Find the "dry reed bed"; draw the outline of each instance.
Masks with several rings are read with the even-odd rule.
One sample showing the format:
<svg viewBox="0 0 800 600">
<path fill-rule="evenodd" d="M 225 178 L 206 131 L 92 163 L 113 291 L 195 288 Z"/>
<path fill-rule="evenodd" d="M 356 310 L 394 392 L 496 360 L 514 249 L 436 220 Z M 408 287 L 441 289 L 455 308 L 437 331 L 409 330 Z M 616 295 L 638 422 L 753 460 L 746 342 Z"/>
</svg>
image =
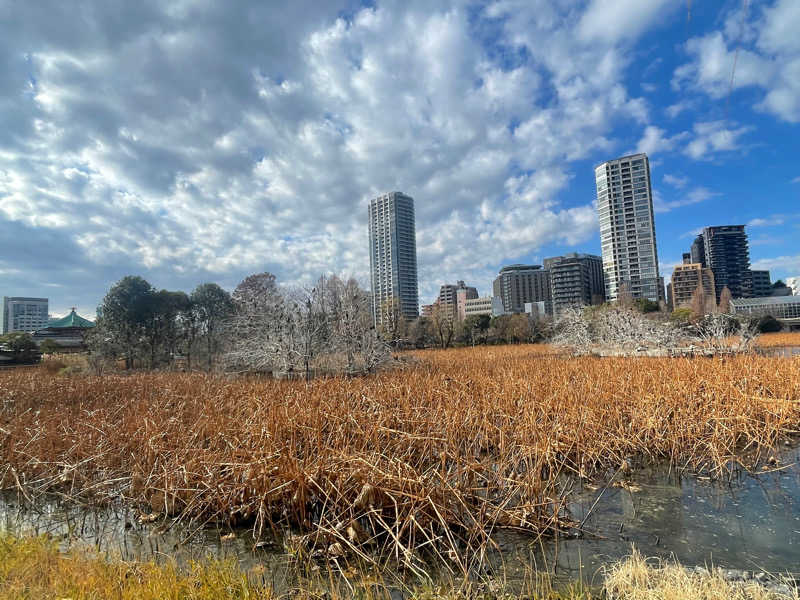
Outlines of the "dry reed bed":
<svg viewBox="0 0 800 600">
<path fill-rule="evenodd" d="M 353 551 L 363 558 L 382 552 L 414 565 L 420 549 L 460 563 L 491 543 L 488 536 L 499 526 L 550 534 L 565 525 L 564 500 L 556 482 L 560 473 L 588 475 L 620 466 L 627 458 L 668 459 L 679 466 L 719 468 L 746 449 L 767 448 L 800 425 L 800 361 L 747 355 L 723 359 L 561 358 L 536 345 L 421 352 L 414 367 L 360 379 L 322 379 L 311 382 L 224 378 L 197 374 L 141 374 L 99 377 L 56 377 L 35 369 L 0 372 L 0 448 L 2 485 L 31 495 L 56 490 L 73 497 L 124 498 L 149 505 L 153 511 L 204 521 L 216 518 L 253 527 L 258 536 L 289 526 L 304 531 L 303 545 L 336 556 Z"/>
<path fill-rule="evenodd" d="M 757 345 L 761 347 L 775 347 L 800 346 L 800 332 L 781 332 L 777 333 L 762 334 L 757 339 Z"/>
</svg>

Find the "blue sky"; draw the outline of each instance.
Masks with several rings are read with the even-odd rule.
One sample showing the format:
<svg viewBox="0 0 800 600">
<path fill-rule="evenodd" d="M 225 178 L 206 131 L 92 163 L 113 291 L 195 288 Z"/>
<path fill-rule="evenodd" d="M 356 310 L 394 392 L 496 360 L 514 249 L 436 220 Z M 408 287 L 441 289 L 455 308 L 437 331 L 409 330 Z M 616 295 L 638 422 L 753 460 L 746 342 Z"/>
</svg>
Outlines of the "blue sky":
<svg viewBox="0 0 800 600">
<path fill-rule="evenodd" d="M 370 3 L 297 1 L 281 6 L 262 2 L 87 2 L 74 9 L 58 2 L 0 3 L 0 295 L 49 296 L 53 314 L 64 314 L 72 305 L 90 316 L 110 285 L 126 274 L 141 274 L 159 288 L 190 290 L 200 283 L 214 280 L 231 290 L 245 275 L 269 269 L 286 285 L 303 285 L 325 271 L 352 274 L 367 283 L 366 205 L 371 196 L 398 189 L 416 198 L 421 302 L 430 302 L 441 283 L 464 279 L 486 294 L 499 267 L 575 250 L 599 253 L 593 168 L 599 162 L 635 151 L 647 151 L 651 160 L 660 271 L 667 279 L 697 229 L 707 225 L 747 223 L 753 265 L 780 277 L 800 275 L 800 35 L 800 2 L 793 0 L 699 2 L 616 0 L 379 1 Z"/>
</svg>

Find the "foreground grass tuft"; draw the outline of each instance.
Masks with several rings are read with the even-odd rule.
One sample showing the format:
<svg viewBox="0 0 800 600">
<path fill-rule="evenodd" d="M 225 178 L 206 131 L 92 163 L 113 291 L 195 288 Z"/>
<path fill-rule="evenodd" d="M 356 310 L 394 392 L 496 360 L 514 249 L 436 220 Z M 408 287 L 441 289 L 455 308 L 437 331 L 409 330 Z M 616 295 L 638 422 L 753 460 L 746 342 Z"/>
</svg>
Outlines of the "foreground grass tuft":
<svg viewBox="0 0 800 600">
<path fill-rule="evenodd" d="M 238 570 L 232 561 L 214 561 L 193 563 L 187 573 L 181 573 L 173 564 L 135 563 L 102 559 L 87 549 L 75 549 L 62 554 L 53 540 L 44 537 L 30 538 L 19 538 L 4 534 L 0 538 L 0 600 L 36 599 L 105 600 L 160 600 L 176 598 L 196 600 L 274 598 L 269 590 L 255 583 L 249 582 L 245 574 Z"/>
<path fill-rule="evenodd" d="M 754 582 L 742 583 L 726 581 L 718 571 L 701 574 L 690 572 L 679 564 L 645 560 L 638 552 L 634 551 L 631 557 L 612 566 L 608 571 L 605 583 L 605 591 L 608 598 L 619 600 L 774 600 L 780 598 L 785 600 L 787 596 L 777 594 Z M 797 592 L 788 598 L 798 599 Z"/>
</svg>

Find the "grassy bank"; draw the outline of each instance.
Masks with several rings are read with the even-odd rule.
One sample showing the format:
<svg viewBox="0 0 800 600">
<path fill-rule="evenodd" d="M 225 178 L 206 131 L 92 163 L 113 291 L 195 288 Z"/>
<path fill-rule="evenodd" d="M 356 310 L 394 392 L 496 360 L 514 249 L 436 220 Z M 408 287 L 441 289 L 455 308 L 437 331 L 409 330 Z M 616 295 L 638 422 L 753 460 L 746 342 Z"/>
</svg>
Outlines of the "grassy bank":
<svg viewBox="0 0 800 600">
<path fill-rule="evenodd" d="M 34 599 L 39 600 L 164 600 L 168 599 L 195 600 L 276 600 L 280 599 L 313 600 L 342 600 L 356 598 L 367 600 L 388 600 L 399 597 L 423 600 L 502 600 L 521 597 L 530 599 L 575 600 L 591 597 L 577 586 L 558 592 L 552 588 L 548 577 L 531 574 L 530 580 L 521 584 L 523 591 L 513 593 L 506 590 L 502 582 L 488 581 L 458 585 L 431 584 L 403 588 L 393 587 L 392 592 L 380 578 L 351 571 L 348 575 L 331 571 L 309 578 L 299 578 L 290 590 L 280 592 L 273 589 L 269 582 L 269 576 L 256 567 L 247 572 L 241 570 L 234 561 L 208 560 L 195 562 L 180 570 L 173 563 L 132 562 L 100 556 L 87 547 L 61 552 L 54 540 L 44 537 L 16 537 L 0 533 L 0 600 Z"/>
<path fill-rule="evenodd" d="M 546 535 L 571 524 L 557 480 L 564 473 L 587 478 L 624 470 L 640 461 L 665 459 L 680 467 L 717 469 L 747 452 L 767 449 L 800 427 L 800 361 L 748 355 L 715 359 L 567 358 L 551 355 L 544 346 L 511 346 L 422 352 L 412 367 L 359 379 L 319 379 L 311 383 L 172 373 L 96 377 L 51 375 L 37 369 L 0 372 L 0 475 L 3 487 L 22 489 L 28 496 L 49 491 L 101 500 L 121 495 L 152 513 L 246 525 L 263 537 L 288 527 L 303 534 L 292 538 L 295 551 L 335 558 L 349 554 L 366 561 L 380 555 L 419 570 L 430 556 L 465 573 L 491 543 L 491 533 L 502 527 Z"/>
<path fill-rule="evenodd" d="M 172 598 L 189 600 L 258 599 L 341 600 L 355 598 L 374 600 L 402 597 L 423 600 L 511 600 L 515 598 L 561 600 L 589 600 L 593 597 L 629 600 L 767 600 L 780 597 L 755 583 L 730 583 L 718 572 L 693 573 L 676 564 L 649 563 L 637 554 L 610 567 L 603 588 L 591 591 L 577 586 L 556 591 L 547 576 L 532 574 L 521 590 L 511 591 L 500 581 L 484 581 L 461 586 L 433 585 L 402 589 L 394 588 L 394 595 L 378 578 L 337 574 L 302 580 L 291 590 L 279 593 L 272 589 L 258 571 L 242 572 L 233 561 L 200 561 L 181 571 L 170 563 L 130 562 L 99 556 L 90 550 L 74 548 L 63 554 L 51 538 L 20 538 L 0 533 L 0 600 L 38 599 L 103 600 L 163 600 Z"/>
</svg>

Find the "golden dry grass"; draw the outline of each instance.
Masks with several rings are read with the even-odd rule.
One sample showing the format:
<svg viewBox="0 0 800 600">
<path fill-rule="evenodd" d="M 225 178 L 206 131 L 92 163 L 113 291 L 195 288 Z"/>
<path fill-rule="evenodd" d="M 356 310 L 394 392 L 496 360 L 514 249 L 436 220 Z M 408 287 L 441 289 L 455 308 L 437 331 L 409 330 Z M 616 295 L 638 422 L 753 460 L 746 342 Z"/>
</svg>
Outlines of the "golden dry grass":
<svg viewBox="0 0 800 600">
<path fill-rule="evenodd" d="M 800 346 L 800 332 L 781 332 L 777 333 L 773 333 L 763 334 L 757 338 L 757 345 L 761 347 L 775 347 L 796 346 Z"/>
<path fill-rule="evenodd" d="M 554 483 L 560 473 L 587 475 L 619 467 L 627 458 L 666 459 L 681 467 L 719 468 L 746 450 L 771 447 L 780 437 L 795 433 L 800 423 L 800 361 L 747 355 L 709 359 L 586 358 L 566 359 L 539 345 L 420 352 L 412 367 L 361 379 L 334 378 L 303 382 L 171 373 L 97 377 L 52 377 L 37 369 L 0 372 L 0 452 L 2 485 L 32 494 L 53 491 L 102 499 L 118 495 L 148 506 L 148 511 L 252 526 L 258 535 L 289 527 L 305 532 L 297 549 L 314 549 L 334 558 L 350 552 L 363 559 L 378 553 L 417 566 L 419 549 L 466 570 L 471 551 L 486 548 L 491 533 L 501 526 L 547 534 L 565 525 L 564 500 Z"/>
<path fill-rule="evenodd" d="M 233 560 L 198 560 L 181 569 L 169 561 L 160 563 L 123 561 L 113 557 L 101 556 L 88 547 L 74 547 L 62 553 L 53 539 L 45 537 L 17 537 L 0 533 L 0 600 L 164 600 L 168 599 L 193 600 L 352 600 L 388 600 L 397 597 L 379 577 L 328 572 L 311 579 L 299 577 L 289 589 L 277 592 L 269 583 L 269 574 L 258 564 L 245 573 Z M 402 597 L 420 600 L 511 600 L 522 597 L 531 600 L 590 600 L 591 596 L 577 584 L 560 592 L 554 591 L 549 576 L 534 574 L 522 593 L 507 591 L 502 581 L 489 580 L 459 585 L 434 585 L 402 586 Z"/>
<path fill-rule="evenodd" d="M 104 560 L 87 549 L 74 549 L 65 554 L 60 553 L 56 544 L 51 540 L 44 538 L 17 538 L 2 533 L 0 537 L 0 600 L 38 599 L 81 600 L 162 600 L 168 598 L 195 600 L 240 599 L 267 599 L 275 597 L 267 586 L 252 582 L 231 562 L 212 561 L 192 564 L 186 572 L 180 572 L 173 564 L 131 563 L 114 560 Z M 297 597 L 314 598 L 311 594 Z"/>
<path fill-rule="evenodd" d="M 788 597 L 774 593 L 755 582 L 741 583 L 726 581 L 718 570 L 702 573 L 691 573 L 678 564 L 651 560 L 647 561 L 635 551 L 632 556 L 611 566 L 605 579 L 605 591 L 609 599 L 614 600 L 776 600 Z M 796 592 L 788 598 L 797 600 L 798 596 Z"/>
</svg>

